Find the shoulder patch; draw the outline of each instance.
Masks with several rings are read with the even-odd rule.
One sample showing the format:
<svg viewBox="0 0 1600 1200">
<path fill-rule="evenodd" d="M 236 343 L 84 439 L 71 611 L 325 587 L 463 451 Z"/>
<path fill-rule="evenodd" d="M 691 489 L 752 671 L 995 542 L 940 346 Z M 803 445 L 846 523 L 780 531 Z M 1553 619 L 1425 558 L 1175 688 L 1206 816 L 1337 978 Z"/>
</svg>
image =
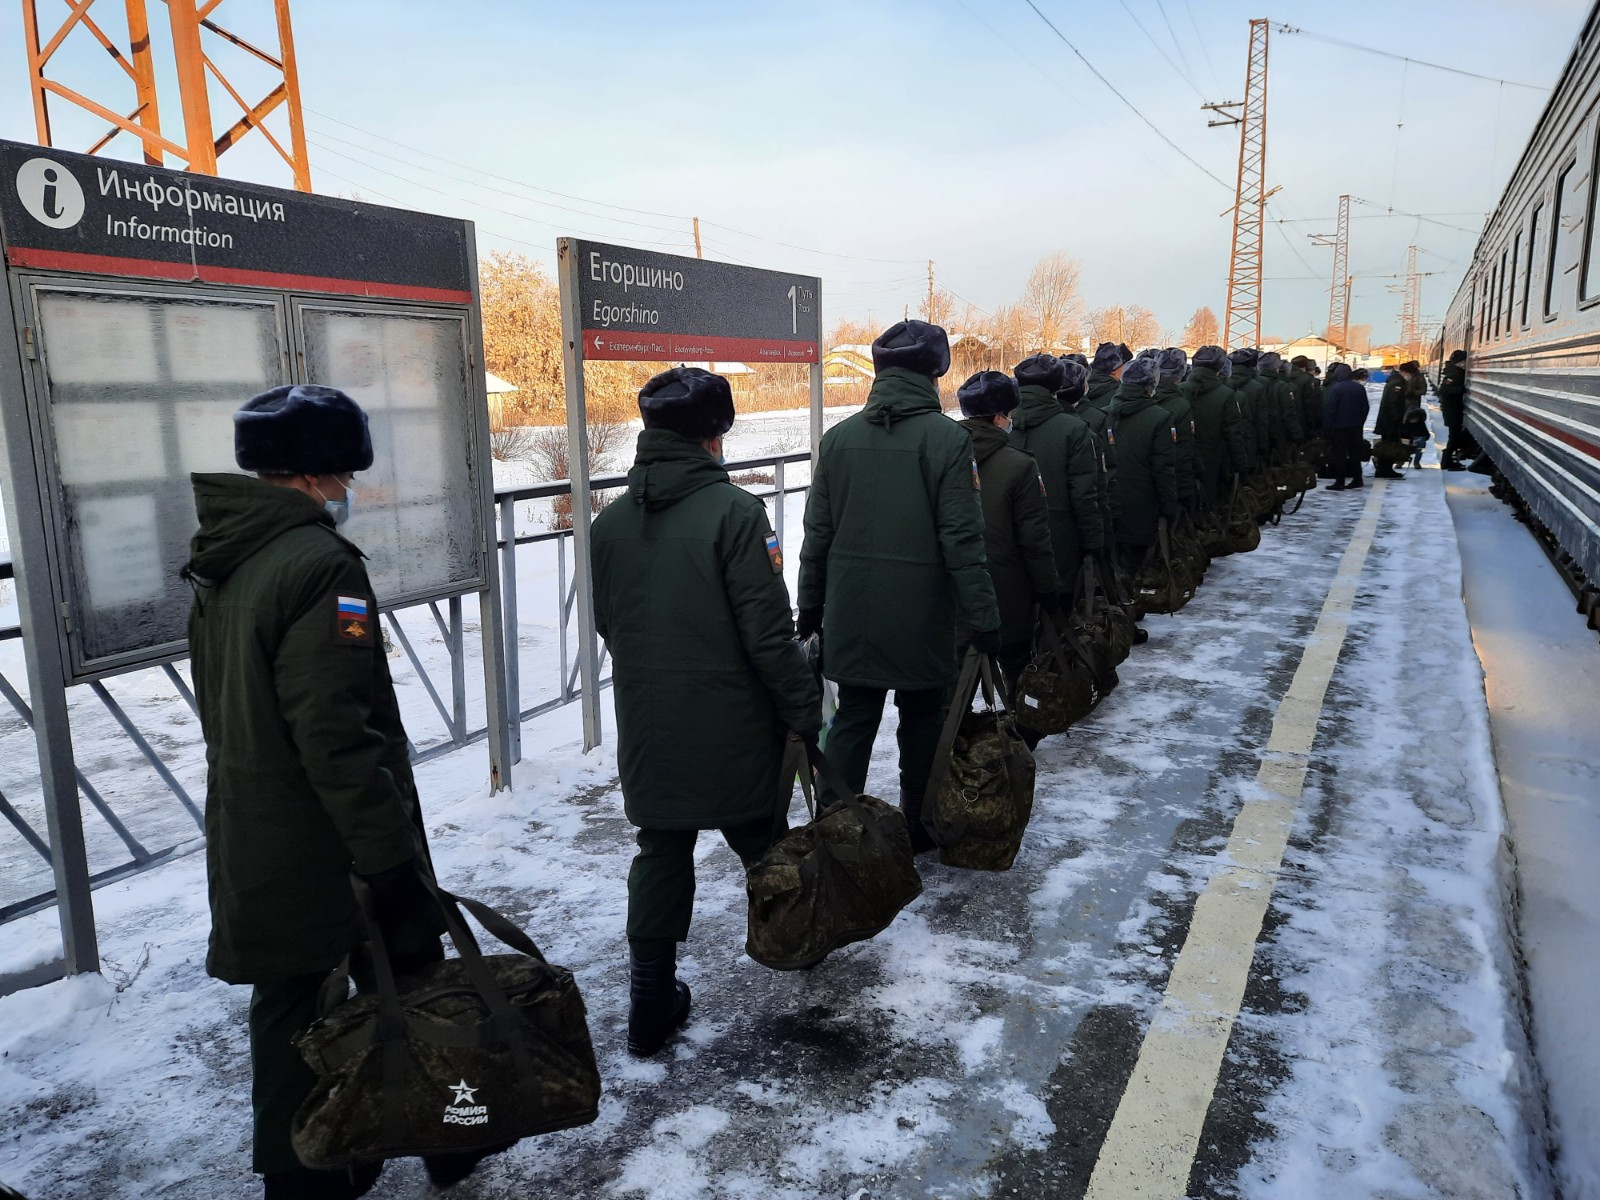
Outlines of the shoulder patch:
<svg viewBox="0 0 1600 1200">
<path fill-rule="evenodd" d="M 370 597 L 335 594 L 332 598 L 334 606 L 334 630 L 338 641 L 367 645 L 374 644 L 373 622 L 375 615 L 375 606 Z"/>
<path fill-rule="evenodd" d="M 1169 427 L 1169 432 L 1171 436 L 1171 439 L 1175 444 L 1178 440 L 1178 438 L 1175 427 Z"/>
<path fill-rule="evenodd" d="M 781 545 L 776 533 L 769 531 L 765 537 L 766 552 L 774 574 L 781 574 L 783 569 L 783 559 Z"/>
<path fill-rule="evenodd" d="M 1037 475 L 1041 495 L 1048 497 L 1047 489 L 1041 474 Z"/>
<path fill-rule="evenodd" d="M 975 490 L 981 491 L 981 481 L 977 462 L 975 458 L 971 459 L 972 479 L 973 485 Z"/>
</svg>

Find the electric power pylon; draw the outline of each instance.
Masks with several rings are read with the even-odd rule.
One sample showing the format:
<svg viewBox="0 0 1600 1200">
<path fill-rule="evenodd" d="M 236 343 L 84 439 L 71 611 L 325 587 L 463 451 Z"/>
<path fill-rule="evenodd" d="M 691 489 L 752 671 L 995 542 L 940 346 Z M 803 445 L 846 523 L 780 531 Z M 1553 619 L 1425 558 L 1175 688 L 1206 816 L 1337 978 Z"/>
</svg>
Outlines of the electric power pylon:
<svg viewBox="0 0 1600 1200">
<path fill-rule="evenodd" d="M 96 154 L 120 134 L 127 133 L 139 139 L 146 164 L 163 165 L 169 155 L 190 171 L 216 175 L 218 157 L 255 129 L 289 167 L 297 190 L 312 190 L 288 0 L 272 0 L 279 44 L 275 55 L 222 26 L 213 15 L 225 0 L 166 0 L 171 30 L 178 101 L 183 117 L 183 142 L 162 134 L 158 81 L 145 0 L 123 0 L 127 40 L 113 35 L 123 32 L 116 26 L 94 20 L 94 0 L 74 0 L 53 32 L 41 25 L 37 0 L 22 0 L 29 80 L 39 143 L 54 146 L 48 100 L 52 95 L 109 122 L 109 127 L 86 151 Z M 102 102 L 46 74 L 52 59 L 69 36 L 79 29 L 94 39 L 127 75 L 133 86 L 133 110 L 107 92 Z M 251 104 L 218 65 L 218 50 L 224 42 L 269 68 L 275 83 L 260 101 Z M 220 130 L 214 125 L 210 89 L 211 78 L 241 111 L 239 118 Z M 287 112 L 287 139 L 269 129 L 265 119 L 281 107 Z"/>
<path fill-rule="evenodd" d="M 1401 342 L 1409 356 L 1414 358 L 1419 355 L 1420 336 L 1419 332 L 1421 277 L 1417 270 L 1417 245 L 1408 246 L 1406 272 L 1401 315 Z"/>
<path fill-rule="evenodd" d="M 1227 299 L 1224 322 L 1225 344 L 1230 347 L 1259 344 L 1261 328 L 1262 262 L 1265 205 L 1270 194 L 1265 183 L 1267 117 L 1268 19 L 1252 19 L 1244 101 L 1203 105 L 1225 116 L 1211 125 L 1240 125 L 1240 144 Z"/>
<path fill-rule="evenodd" d="M 1351 278 L 1348 269 L 1350 214 L 1350 195 L 1340 196 L 1336 233 L 1334 243 L 1334 260 L 1330 294 L 1330 303 L 1327 338 L 1335 341 L 1341 350 L 1348 349 L 1350 316 L 1349 309 Z"/>
</svg>

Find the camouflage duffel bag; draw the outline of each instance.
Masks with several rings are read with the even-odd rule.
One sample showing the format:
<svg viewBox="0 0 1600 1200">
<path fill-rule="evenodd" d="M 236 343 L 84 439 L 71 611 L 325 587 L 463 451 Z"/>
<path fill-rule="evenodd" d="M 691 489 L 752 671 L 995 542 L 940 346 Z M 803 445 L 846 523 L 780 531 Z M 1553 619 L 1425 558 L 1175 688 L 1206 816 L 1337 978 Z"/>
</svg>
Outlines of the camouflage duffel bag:
<svg viewBox="0 0 1600 1200">
<path fill-rule="evenodd" d="M 1220 520 L 1228 547 L 1227 553 L 1246 553 L 1258 549 L 1261 538 L 1259 523 L 1254 514 L 1256 510 L 1256 500 L 1250 488 L 1236 477 L 1232 497 Z"/>
<path fill-rule="evenodd" d="M 940 847 L 940 862 L 965 869 L 1004 871 L 1012 866 L 1034 806 L 1035 763 L 1031 751 L 1016 729 L 1014 715 L 998 706 L 995 678 L 998 673 L 990 659 L 969 648 L 938 746 L 923 806 L 923 822 Z M 985 705 L 978 713 L 970 709 L 981 682 Z"/>
<path fill-rule="evenodd" d="M 498 1150 L 524 1137 L 587 1124 L 596 1120 L 601 1086 L 582 1000 L 570 970 L 548 963 L 523 931 L 485 905 L 447 893 L 425 878 L 460 957 L 433 963 L 397 983 L 373 914 L 370 888 L 352 876 L 367 926 L 377 990 L 340 1002 L 293 1041 L 317 1080 L 290 1125 L 293 1150 L 304 1165 L 318 1169 L 337 1169 L 396 1157 Z M 457 905 L 464 905 L 487 931 L 518 953 L 483 956 Z M 334 999 L 349 988 L 343 967 L 329 978 Z"/>
<path fill-rule="evenodd" d="M 1159 522 L 1157 544 L 1148 548 L 1133 583 L 1136 604 L 1146 612 L 1168 614 L 1177 612 L 1186 605 L 1195 593 L 1194 576 L 1188 564 L 1172 556 L 1168 522 L 1163 517 Z"/>
<path fill-rule="evenodd" d="M 1044 736 L 1062 733 L 1093 710 L 1104 696 L 1100 681 L 1101 671 L 1107 669 L 1115 680 L 1115 670 L 1109 667 L 1109 652 L 1104 664 L 1097 663 L 1093 654 L 1072 629 L 1059 627 L 1053 614 L 1040 610 L 1035 652 L 1018 679 L 1014 708 L 1019 725 Z"/>
<path fill-rule="evenodd" d="M 1213 559 L 1225 556 L 1234 551 L 1221 514 L 1214 510 L 1206 510 L 1195 522 L 1197 536 L 1208 556 Z"/>
<path fill-rule="evenodd" d="M 1398 439 L 1387 438 L 1379 440 L 1372 448 L 1371 461 L 1377 466 L 1392 469 L 1409 459 L 1413 453 L 1411 447 Z"/>
<path fill-rule="evenodd" d="M 1079 634 L 1087 645 L 1097 653 L 1104 653 L 1107 660 L 1101 673 L 1102 690 L 1109 691 L 1117 682 L 1113 668 L 1129 658 L 1134 642 L 1136 622 L 1127 607 L 1114 601 L 1094 559 L 1086 557 L 1083 567 L 1083 595 L 1075 620 Z"/>
<path fill-rule="evenodd" d="M 1176 558 L 1181 558 L 1187 562 L 1197 583 L 1202 579 L 1210 564 L 1211 558 L 1190 514 L 1184 512 L 1170 530 L 1172 555 Z"/>
<path fill-rule="evenodd" d="M 901 909 L 923 891 L 905 819 L 897 808 L 848 788 L 824 753 L 792 739 L 782 767 L 780 805 L 786 812 L 797 773 L 812 820 L 784 834 L 747 873 L 747 954 L 758 963 L 776 970 L 798 970 L 814 966 L 839 947 L 872 937 L 890 924 Z M 832 803 L 819 811 L 817 777 L 834 796 Z"/>
</svg>

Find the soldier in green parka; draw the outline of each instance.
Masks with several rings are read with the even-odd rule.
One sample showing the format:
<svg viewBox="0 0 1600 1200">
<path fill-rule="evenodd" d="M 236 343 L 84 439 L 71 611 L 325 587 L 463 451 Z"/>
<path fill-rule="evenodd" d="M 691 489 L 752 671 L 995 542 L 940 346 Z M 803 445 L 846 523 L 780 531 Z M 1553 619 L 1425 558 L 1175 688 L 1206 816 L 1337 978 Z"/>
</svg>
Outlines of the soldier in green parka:
<svg viewBox="0 0 1600 1200">
<path fill-rule="evenodd" d="M 1316 373 L 1316 364 L 1306 356 L 1296 356 L 1290 363 L 1289 383 L 1297 402 L 1302 438 L 1308 440 L 1319 437 L 1321 418 L 1321 389 Z"/>
<path fill-rule="evenodd" d="M 1157 359 L 1160 373 L 1154 396 L 1155 403 L 1169 412 L 1176 438 L 1175 468 L 1180 508 L 1191 511 L 1198 507 L 1201 469 L 1195 446 L 1196 431 L 1190 402 L 1179 386 L 1189 362 L 1182 348 L 1170 347 L 1159 352 Z"/>
<path fill-rule="evenodd" d="M 1230 381 L 1252 434 L 1251 475 L 1258 476 L 1270 466 L 1272 444 L 1270 430 L 1270 414 L 1264 388 L 1257 371 L 1259 352 L 1249 348 L 1238 348 L 1229 355 L 1232 372 Z"/>
<path fill-rule="evenodd" d="M 1224 373 L 1232 368 L 1225 351 L 1216 346 L 1204 346 L 1196 351 L 1188 377 L 1182 387 L 1190 401 L 1195 427 L 1195 447 L 1201 464 L 1200 481 L 1206 504 L 1216 507 L 1227 503 L 1236 476 L 1246 475 L 1253 448 L 1251 433 L 1239 408 L 1237 394 L 1228 386 Z"/>
<path fill-rule="evenodd" d="M 848 787 L 863 788 L 883 707 L 891 690 L 899 713 L 900 803 L 917 850 L 933 849 L 935 843 L 920 821 L 921 806 L 938 741 L 947 692 L 957 670 L 956 645 L 958 626 L 982 654 L 1000 650 L 1000 619 L 985 562 L 984 528 L 972 442 L 966 430 L 944 417 L 935 380 L 949 370 L 949 344 L 942 327 L 907 320 L 891 327 L 872 344 L 875 376 L 866 407 L 824 434 L 807 501 L 799 587 L 799 636 L 821 632 L 823 673 L 839 685 L 838 708 L 828 736 L 828 752 Z"/>
<path fill-rule="evenodd" d="M 1011 444 L 1036 459 L 1048 508 L 1054 561 L 1064 592 L 1075 590 L 1083 556 L 1104 553 L 1106 525 L 1102 509 L 1102 469 L 1094 434 L 1084 420 L 1066 410 L 1059 399 L 1070 365 L 1052 356 L 1040 353 L 1023 360 L 1014 370 L 1021 400 L 1011 420 Z M 1082 367 L 1070 364 L 1081 394 Z M 1103 429 L 1106 417 L 1098 410 L 1093 410 Z"/>
<path fill-rule="evenodd" d="M 1389 372 L 1384 385 L 1373 426 L 1373 432 L 1379 444 L 1374 447 L 1374 478 L 1399 479 L 1404 474 L 1395 468 L 1410 455 L 1410 447 L 1403 447 L 1404 454 L 1400 453 L 1401 428 L 1406 409 L 1410 406 L 1408 397 L 1410 380 L 1407 363 Z"/>
<path fill-rule="evenodd" d="M 1176 470 L 1176 435 L 1169 412 L 1154 402 L 1154 392 L 1160 371 L 1156 359 L 1136 357 L 1125 369 L 1111 412 L 1113 446 L 1117 462 L 1117 489 L 1114 498 L 1118 552 L 1125 569 L 1135 570 L 1142 561 L 1148 548 L 1157 542 L 1159 519 L 1174 520 L 1179 512 Z"/>
<path fill-rule="evenodd" d="M 762 501 L 731 482 L 722 462 L 722 438 L 734 421 L 733 399 L 727 380 L 702 369 L 682 367 L 652 377 L 638 396 L 643 424 L 626 494 L 605 507 L 592 524 L 595 618 L 613 660 L 619 776 L 627 819 L 637 827 L 638 850 L 628 878 L 630 970 L 629 1050 L 642 1057 L 656 1053 L 689 1015 L 690 991 L 675 975 L 676 948 L 688 936 L 694 892 L 694 852 L 698 831 L 717 829 L 746 866 L 754 864 L 785 829 L 779 775 L 787 736 L 815 739 L 821 724 L 821 694 L 796 640 L 780 550 Z"/>
<path fill-rule="evenodd" d="M 1001 648 L 998 659 L 1010 691 L 1030 657 L 1035 627 L 1035 605 L 1060 615 L 1062 585 L 1052 547 L 1056 514 L 1047 507 L 1048 490 L 1035 457 L 1011 444 L 1006 430 L 1021 399 L 1016 383 L 1004 373 L 984 370 L 969 377 L 957 392 L 964 419 L 960 423 L 971 436 L 981 482 L 981 497 L 985 528 L 987 570 L 993 583 L 1000 619 Z"/>
<path fill-rule="evenodd" d="M 1121 344 L 1106 342 L 1098 345 L 1090 365 L 1090 372 L 1086 389 L 1086 399 L 1091 406 L 1107 411 L 1117 392 L 1124 366 L 1132 357 Z"/>
<path fill-rule="evenodd" d="M 371 887 L 378 923 L 398 974 L 441 958 L 439 913 L 422 880 L 430 870 L 408 745 L 377 627 L 378 605 L 359 550 L 337 531 L 351 513 L 353 476 L 374 462 L 366 415 L 351 398 L 334 388 L 303 384 L 277 388 L 249 400 L 234 416 L 236 462 L 248 475 L 202 474 L 192 476 L 199 524 L 183 574 L 195 592 L 189 627 L 192 675 L 207 757 L 206 854 L 212 925 L 206 970 L 225 982 L 254 985 L 249 1011 L 254 1127 L 252 1159 L 268 1197 L 356 1197 L 372 1187 L 381 1167 L 313 1171 L 299 1164 L 290 1143 L 290 1121 L 315 1081 L 290 1039 L 316 1019 L 318 992 L 330 970 L 365 945 L 365 929 L 349 879 L 357 872 Z M 476 1156 L 436 1156 L 425 1161 L 431 1178 L 444 1185 L 471 1172 Z"/>
</svg>

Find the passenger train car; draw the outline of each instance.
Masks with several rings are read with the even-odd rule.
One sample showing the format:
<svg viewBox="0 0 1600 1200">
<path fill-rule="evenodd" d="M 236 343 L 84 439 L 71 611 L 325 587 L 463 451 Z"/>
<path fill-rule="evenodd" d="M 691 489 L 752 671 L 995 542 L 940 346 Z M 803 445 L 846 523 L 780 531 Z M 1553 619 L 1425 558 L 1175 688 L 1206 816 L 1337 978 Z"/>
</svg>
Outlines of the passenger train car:
<svg viewBox="0 0 1600 1200">
<path fill-rule="evenodd" d="M 1434 375 L 1453 349 L 1466 348 L 1468 357 L 1467 426 L 1533 519 L 1556 543 L 1555 555 L 1573 583 L 1592 627 L 1600 621 L 1600 406 L 1600 6 L 1590 12 L 1563 73 L 1479 241 L 1472 263 L 1447 313 L 1440 342 L 1434 348 Z"/>
</svg>

